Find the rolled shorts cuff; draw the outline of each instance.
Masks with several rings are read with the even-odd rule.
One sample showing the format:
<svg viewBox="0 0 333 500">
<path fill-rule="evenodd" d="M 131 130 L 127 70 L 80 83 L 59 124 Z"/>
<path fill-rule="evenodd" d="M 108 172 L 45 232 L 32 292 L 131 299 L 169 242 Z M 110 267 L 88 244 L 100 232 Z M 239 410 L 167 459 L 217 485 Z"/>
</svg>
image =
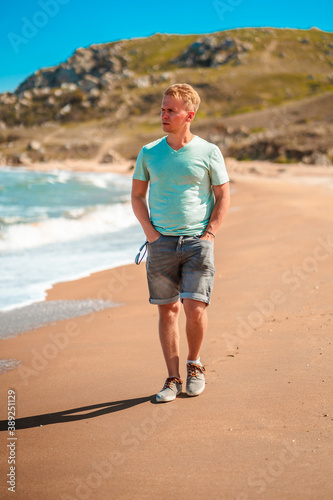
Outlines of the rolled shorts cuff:
<svg viewBox="0 0 333 500">
<path fill-rule="evenodd" d="M 159 299 L 149 298 L 149 302 L 152 304 L 157 305 L 164 305 L 179 301 L 180 295 L 176 295 L 176 296 L 169 298 L 163 299 Z"/>
<path fill-rule="evenodd" d="M 184 292 L 180 294 L 180 298 L 183 303 L 183 299 L 190 299 L 199 301 L 204 302 L 208 305 L 210 304 L 210 297 L 208 297 L 205 295 L 198 293 L 196 293 Z"/>
</svg>

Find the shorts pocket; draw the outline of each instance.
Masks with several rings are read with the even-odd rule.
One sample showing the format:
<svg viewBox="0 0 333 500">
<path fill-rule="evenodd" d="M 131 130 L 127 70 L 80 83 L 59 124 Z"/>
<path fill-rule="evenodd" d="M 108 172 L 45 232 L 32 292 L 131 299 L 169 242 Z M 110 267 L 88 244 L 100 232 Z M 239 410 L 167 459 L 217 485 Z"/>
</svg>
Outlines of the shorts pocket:
<svg viewBox="0 0 333 500">
<path fill-rule="evenodd" d="M 150 243 L 151 242 L 147 242 L 147 243 L 149 246 L 153 246 L 154 245 L 160 241 L 163 235 L 160 235 L 158 239 Z"/>
<path fill-rule="evenodd" d="M 211 240 L 202 239 L 201 237 L 198 237 L 198 239 L 200 242 L 200 243 L 213 245 L 214 244 L 214 240 L 211 241 Z"/>
</svg>

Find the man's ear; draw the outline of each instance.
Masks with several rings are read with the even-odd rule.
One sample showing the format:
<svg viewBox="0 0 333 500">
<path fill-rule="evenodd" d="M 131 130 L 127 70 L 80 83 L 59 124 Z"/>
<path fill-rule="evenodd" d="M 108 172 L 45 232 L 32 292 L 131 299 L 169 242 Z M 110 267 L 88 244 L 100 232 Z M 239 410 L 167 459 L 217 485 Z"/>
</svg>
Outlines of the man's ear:
<svg viewBox="0 0 333 500">
<path fill-rule="evenodd" d="M 193 119 L 195 115 L 195 112 L 194 111 L 190 111 L 188 112 L 187 121 L 191 122 Z"/>
</svg>

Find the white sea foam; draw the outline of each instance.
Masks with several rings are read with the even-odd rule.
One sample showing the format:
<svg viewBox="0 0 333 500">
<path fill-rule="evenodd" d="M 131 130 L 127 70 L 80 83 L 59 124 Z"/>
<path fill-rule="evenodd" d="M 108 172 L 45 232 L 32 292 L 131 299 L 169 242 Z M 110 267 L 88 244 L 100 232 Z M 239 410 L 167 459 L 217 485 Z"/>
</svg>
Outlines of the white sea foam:
<svg viewBox="0 0 333 500">
<path fill-rule="evenodd" d="M 73 240 L 99 234 L 113 232 L 122 228 L 126 228 L 136 223 L 135 217 L 129 203 L 118 203 L 108 206 L 103 206 L 87 208 L 81 208 L 65 210 L 67 217 L 51 218 L 38 222 L 13 224 L 3 229 L 1 233 L 0 246 L 0 252 L 25 249 L 53 243 Z"/>
</svg>

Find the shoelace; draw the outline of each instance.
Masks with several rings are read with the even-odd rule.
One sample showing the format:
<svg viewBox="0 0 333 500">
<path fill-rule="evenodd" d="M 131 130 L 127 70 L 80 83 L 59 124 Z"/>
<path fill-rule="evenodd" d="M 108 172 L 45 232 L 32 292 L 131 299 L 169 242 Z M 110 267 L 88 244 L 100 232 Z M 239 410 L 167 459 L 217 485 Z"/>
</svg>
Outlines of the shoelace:
<svg viewBox="0 0 333 500">
<path fill-rule="evenodd" d="M 196 365 L 197 364 L 188 363 L 187 365 L 188 371 L 188 375 L 191 377 L 197 377 L 198 371 L 199 371 L 204 374 L 205 370 L 204 366 Z"/>
<path fill-rule="evenodd" d="M 179 384 L 183 384 L 183 381 L 177 377 L 171 377 L 167 378 L 163 388 L 162 390 L 166 389 L 167 388 L 171 388 L 171 386 L 174 382 L 178 382 Z"/>
</svg>

